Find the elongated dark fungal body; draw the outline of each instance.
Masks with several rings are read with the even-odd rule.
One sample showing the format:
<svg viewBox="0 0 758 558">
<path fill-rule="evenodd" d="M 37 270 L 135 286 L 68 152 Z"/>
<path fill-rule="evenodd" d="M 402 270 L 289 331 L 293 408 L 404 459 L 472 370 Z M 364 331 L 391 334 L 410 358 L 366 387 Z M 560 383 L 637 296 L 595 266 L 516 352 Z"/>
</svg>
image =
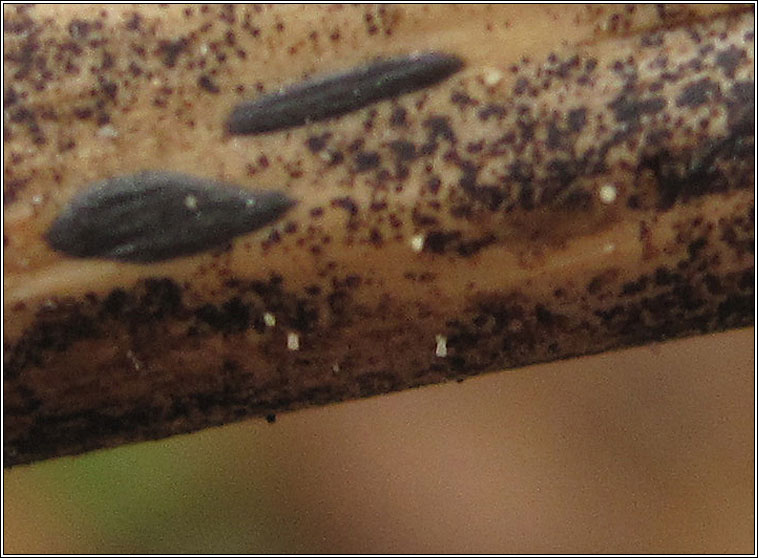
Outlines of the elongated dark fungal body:
<svg viewBox="0 0 758 558">
<path fill-rule="evenodd" d="M 284 90 L 235 107 L 227 123 L 228 129 L 232 134 L 254 134 L 284 129 L 344 114 L 361 108 L 371 103 L 431 86 L 445 79 L 463 67 L 463 61 L 456 56 L 440 53 L 424 53 L 380 61 L 339 74 L 307 81 Z"/>
<path fill-rule="evenodd" d="M 156 262 L 199 252 L 222 245 L 235 237 L 255 230 L 274 221 L 294 205 L 293 201 L 280 191 L 251 191 L 218 181 L 171 172 L 146 171 L 98 182 L 73 199 L 48 230 L 45 237 L 52 248 L 72 256 L 135 262 Z"/>
</svg>

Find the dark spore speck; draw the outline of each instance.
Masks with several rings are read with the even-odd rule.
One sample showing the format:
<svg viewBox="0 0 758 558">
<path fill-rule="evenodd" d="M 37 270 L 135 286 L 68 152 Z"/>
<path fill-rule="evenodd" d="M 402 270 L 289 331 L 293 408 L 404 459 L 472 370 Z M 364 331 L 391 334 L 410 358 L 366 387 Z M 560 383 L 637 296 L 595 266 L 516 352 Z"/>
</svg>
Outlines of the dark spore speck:
<svg viewBox="0 0 758 558">
<path fill-rule="evenodd" d="M 220 88 L 216 84 L 208 75 L 203 75 L 198 78 L 198 85 L 203 89 L 211 93 L 216 94 L 220 92 Z"/>
<path fill-rule="evenodd" d="M 719 86 L 708 78 L 704 78 L 688 85 L 682 92 L 676 101 L 677 106 L 697 107 L 708 102 L 719 90 Z"/>
<path fill-rule="evenodd" d="M 364 172 L 370 170 L 379 166 L 380 162 L 380 158 L 378 152 L 359 152 L 355 157 L 356 168 L 358 172 Z"/>
</svg>

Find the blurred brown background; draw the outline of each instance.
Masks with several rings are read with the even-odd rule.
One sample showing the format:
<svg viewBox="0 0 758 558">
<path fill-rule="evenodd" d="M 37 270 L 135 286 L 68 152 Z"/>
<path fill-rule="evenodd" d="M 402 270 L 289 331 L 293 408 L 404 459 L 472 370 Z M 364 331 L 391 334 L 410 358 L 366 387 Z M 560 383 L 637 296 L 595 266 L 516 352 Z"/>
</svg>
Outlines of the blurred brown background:
<svg viewBox="0 0 758 558">
<path fill-rule="evenodd" d="M 5 553 L 583 553 L 754 553 L 754 328 L 483 376 L 451 384 L 281 415 L 273 426 L 259 419 L 185 436 L 12 469 L 4 473 Z"/>
</svg>

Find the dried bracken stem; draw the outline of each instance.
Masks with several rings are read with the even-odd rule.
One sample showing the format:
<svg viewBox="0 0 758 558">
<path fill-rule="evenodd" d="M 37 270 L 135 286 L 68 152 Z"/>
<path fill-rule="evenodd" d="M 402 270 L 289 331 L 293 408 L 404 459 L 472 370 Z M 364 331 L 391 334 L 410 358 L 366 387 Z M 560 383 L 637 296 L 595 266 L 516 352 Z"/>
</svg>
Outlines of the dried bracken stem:
<svg viewBox="0 0 758 558">
<path fill-rule="evenodd" d="M 4 326 L 5 465 L 9 465 L 168 435 L 273 412 L 386 392 L 486 372 L 754 323 L 754 25 L 750 6 L 257 6 L 43 6 L 5 6 L 5 287 Z M 193 249 L 133 263 L 55 249 L 45 231 L 77 207 L 92 184 L 117 185 L 146 170 L 227 184 L 249 193 L 280 192 L 286 202 L 273 217 L 234 227 L 221 243 L 190 242 Z M 300 125 L 259 135 L 229 135 L 228 119 L 234 108 L 303 83 L 329 84 L 329 77 L 424 53 L 454 57 L 457 73 L 388 98 L 380 96 Z M 213 219 L 186 221 L 203 208 L 205 189 L 189 195 L 174 184 L 164 221 L 156 203 L 145 216 L 149 241 L 171 247 L 196 233 L 213 237 Z M 75 224 L 89 235 L 94 221 Z"/>
</svg>

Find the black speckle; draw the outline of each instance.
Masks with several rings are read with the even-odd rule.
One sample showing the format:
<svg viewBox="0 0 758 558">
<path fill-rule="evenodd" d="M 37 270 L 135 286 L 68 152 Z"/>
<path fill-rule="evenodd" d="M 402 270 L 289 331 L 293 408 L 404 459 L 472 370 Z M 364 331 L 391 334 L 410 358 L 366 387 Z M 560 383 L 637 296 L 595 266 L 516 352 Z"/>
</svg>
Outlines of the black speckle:
<svg viewBox="0 0 758 558">
<path fill-rule="evenodd" d="M 715 62 L 722 70 L 727 77 L 731 79 L 735 78 L 735 71 L 742 59 L 746 56 L 744 51 L 730 44 L 729 48 L 722 50 L 717 53 Z"/>
<path fill-rule="evenodd" d="M 159 42 L 158 52 L 163 56 L 163 64 L 170 68 L 174 67 L 179 56 L 186 49 L 188 45 L 187 39 L 183 38 L 172 41 L 163 40 Z"/>
<path fill-rule="evenodd" d="M 90 32 L 92 28 L 92 24 L 88 21 L 84 20 L 76 19 L 72 20 L 68 27 L 69 33 L 73 39 L 78 40 L 86 39 Z"/>
<path fill-rule="evenodd" d="M 660 97 L 653 97 L 642 100 L 630 98 L 625 95 L 621 95 L 608 105 L 614 112 L 615 119 L 620 122 L 636 122 L 644 114 L 650 114 L 658 112 L 665 108 L 667 104 L 666 98 Z"/>
<path fill-rule="evenodd" d="M 399 161 L 410 161 L 416 158 L 416 152 L 415 145 L 410 142 L 402 140 L 398 140 L 390 143 L 389 146 L 396 156 Z"/>
<path fill-rule="evenodd" d="M 677 106 L 696 107 L 706 103 L 715 95 L 720 91 L 718 84 L 708 78 L 704 78 L 696 82 L 692 83 L 685 87 L 681 94 L 676 101 Z"/>
<path fill-rule="evenodd" d="M 216 84 L 209 76 L 205 75 L 201 75 L 198 79 L 198 83 L 199 87 L 211 93 L 216 94 L 220 92 L 219 88 Z"/>
<path fill-rule="evenodd" d="M 393 111 L 390 120 L 390 124 L 394 127 L 404 127 L 408 125 L 407 120 L 407 110 L 402 107 L 396 107 Z"/>
<path fill-rule="evenodd" d="M 312 136 L 307 139 L 306 144 L 309 150 L 314 153 L 318 153 L 326 147 L 328 140 L 331 136 L 331 133 L 328 132 L 318 136 Z"/>
<path fill-rule="evenodd" d="M 470 106 L 475 106 L 479 104 L 479 102 L 467 95 L 461 92 L 453 92 L 450 98 L 451 102 L 456 105 L 462 110 Z"/>
<path fill-rule="evenodd" d="M 126 28 L 131 31 L 136 31 L 140 29 L 142 18 L 139 14 L 134 12 L 125 25 Z"/>
<path fill-rule="evenodd" d="M 6 109 L 17 102 L 18 96 L 15 90 L 11 86 L 4 92 L 3 101 L 3 108 Z"/>
<path fill-rule="evenodd" d="M 454 242 L 461 238 L 461 233 L 458 231 L 452 231 L 448 232 L 442 231 L 434 231 L 427 234 L 424 241 L 424 251 L 427 251 L 439 254 L 445 253 L 449 244 Z"/>
<path fill-rule="evenodd" d="M 437 138 L 441 138 L 453 143 L 457 142 L 455 134 L 450 126 L 448 118 L 444 117 L 431 117 L 424 122 L 424 127 L 428 130 L 429 134 L 428 141 L 432 143 L 436 142 Z"/>
<path fill-rule="evenodd" d="M 663 45 L 663 34 L 659 32 L 654 33 L 646 34 L 641 38 L 641 47 L 658 47 Z"/>
<path fill-rule="evenodd" d="M 380 163 L 380 158 L 378 153 L 374 152 L 359 152 L 355 157 L 356 166 L 358 172 L 364 172 L 376 168 Z"/>
<path fill-rule="evenodd" d="M 351 197 L 345 197 L 333 199 L 331 203 L 333 207 L 338 207 L 344 209 L 352 216 L 357 215 L 358 211 L 358 206 Z"/>
<path fill-rule="evenodd" d="M 478 117 L 483 121 L 487 121 L 491 117 L 495 117 L 498 119 L 502 119 L 506 114 L 506 108 L 500 105 L 489 104 L 478 111 Z"/>
<path fill-rule="evenodd" d="M 584 127 L 586 123 L 586 112 L 587 112 L 585 108 L 580 108 L 578 109 L 570 110 L 567 117 L 569 128 L 572 132 L 580 132 Z"/>
<path fill-rule="evenodd" d="M 402 107 L 396 107 L 393 111 L 390 120 L 390 124 L 394 127 L 404 127 L 408 125 L 407 120 L 407 110 Z"/>
<path fill-rule="evenodd" d="M 696 259 L 698 255 L 707 243 L 706 238 L 700 238 L 693 241 L 688 245 L 688 253 L 690 260 Z"/>
<path fill-rule="evenodd" d="M 211 304 L 207 304 L 197 309 L 196 316 L 201 320 L 209 325 L 215 330 L 225 333 L 233 333 L 245 331 L 251 325 L 251 309 L 250 305 L 244 302 L 238 297 L 234 297 L 217 307 Z"/>
</svg>

